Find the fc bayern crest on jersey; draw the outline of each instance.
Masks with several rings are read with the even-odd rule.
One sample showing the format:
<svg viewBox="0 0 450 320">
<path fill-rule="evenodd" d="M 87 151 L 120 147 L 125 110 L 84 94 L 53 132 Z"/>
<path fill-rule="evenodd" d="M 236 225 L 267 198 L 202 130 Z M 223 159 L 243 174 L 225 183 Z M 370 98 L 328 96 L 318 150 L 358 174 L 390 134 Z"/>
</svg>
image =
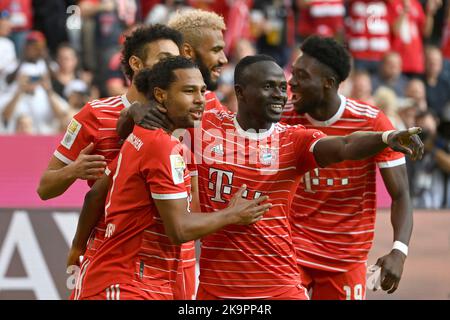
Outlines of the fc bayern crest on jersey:
<svg viewBox="0 0 450 320">
<path fill-rule="evenodd" d="M 275 149 L 268 146 L 259 146 L 259 159 L 261 164 L 266 166 L 270 166 L 274 164 L 277 160 L 277 156 L 276 151 Z"/>
</svg>

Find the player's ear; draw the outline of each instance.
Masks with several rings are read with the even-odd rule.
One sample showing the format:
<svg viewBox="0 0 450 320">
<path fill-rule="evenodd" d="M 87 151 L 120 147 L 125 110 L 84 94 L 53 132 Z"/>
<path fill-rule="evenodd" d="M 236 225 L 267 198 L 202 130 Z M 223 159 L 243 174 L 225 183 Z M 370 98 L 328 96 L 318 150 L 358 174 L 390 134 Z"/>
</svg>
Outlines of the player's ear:
<svg viewBox="0 0 450 320">
<path fill-rule="evenodd" d="M 156 100 L 158 109 L 162 109 L 160 108 L 164 109 L 159 111 L 164 112 L 166 112 L 167 111 L 165 105 L 164 107 L 164 103 L 167 98 L 167 92 L 163 89 L 156 87 L 155 87 L 153 92 L 155 100 Z"/>
<path fill-rule="evenodd" d="M 241 85 L 237 84 L 234 86 L 235 90 L 236 98 L 239 99 L 243 99 L 243 87 L 242 89 Z"/>
<path fill-rule="evenodd" d="M 333 77 L 326 77 L 323 82 L 324 88 L 329 89 L 333 88 L 336 84 L 337 82 L 335 78 Z"/>
<path fill-rule="evenodd" d="M 182 46 L 181 50 L 181 54 L 184 56 L 193 60 L 195 59 L 195 53 L 193 48 L 190 44 L 186 43 L 185 42 Z"/>
<path fill-rule="evenodd" d="M 133 71 L 134 75 L 135 74 L 141 70 L 144 66 L 144 65 L 141 59 L 138 57 L 134 55 L 133 55 L 129 58 L 129 62 L 128 60 L 130 66 Z"/>
</svg>

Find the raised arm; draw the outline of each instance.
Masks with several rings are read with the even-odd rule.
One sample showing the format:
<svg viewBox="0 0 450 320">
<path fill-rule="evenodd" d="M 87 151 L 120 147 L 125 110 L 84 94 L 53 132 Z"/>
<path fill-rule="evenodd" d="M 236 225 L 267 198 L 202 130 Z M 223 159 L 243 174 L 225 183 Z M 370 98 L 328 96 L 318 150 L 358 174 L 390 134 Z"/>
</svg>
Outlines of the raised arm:
<svg viewBox="0 0 450 320">
<path fill-rule="evenodd" d="M 244 184 L 233 197 L 229 205 L 226 209 L 207 214 L 203 213 L 188 213 L 187 208 L 186 199 L 168 200 L 154 200 L 159 213 L 163 221 L 166 233 L 172 242 L 178 244 L 197 239 L 214 232 L 230 224 L 237 224 L 246 225 L 254 223 L 260 220 L 265 212 L 271 208 L 271 203 L 264 204 L 260 204 L 269 198 L 265 196 L 252 200 L 246 200 L 241 197 L 246 188 Z"/>
<path fill-rule="evenodd" d="M 410 155 L 412 160 L 421 159 L 424 149 L 423 143 L 417 135 L 422 130 L 419 128 L 412 128 L 405 130 L 396 130 L 381 132 L 371 132 L 359 131 L 346 136 L 325 137 L 317 142 L 313 150 L 316 161 L 322 167 L 330 166 L 329 165 L 347 160 L 359 160 L 371 157 L 389 146 L 394 150 Z"/>
</svg>

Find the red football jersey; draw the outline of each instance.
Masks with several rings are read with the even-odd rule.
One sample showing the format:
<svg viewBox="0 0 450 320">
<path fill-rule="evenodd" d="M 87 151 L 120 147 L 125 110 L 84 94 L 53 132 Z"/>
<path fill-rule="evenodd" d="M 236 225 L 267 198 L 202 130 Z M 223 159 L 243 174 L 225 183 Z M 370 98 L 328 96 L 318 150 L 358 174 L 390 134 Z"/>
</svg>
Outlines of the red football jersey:
<svg viewBox="0 0 450 320">
<path fill-rule="evenodd" d="M 450 16 L 447 21 L 447 22 L 444 23 L 443 31 L 441 48 L 443 56 L 447 59 L 450 59 Z"/>
<path fill-rule="evenodd" d="M 115 171 L 111 172 L 113 178 L 106 202 L 105 211 L 105 220 L 106 226 L 105 239 L 92 259 L 85 262 L 82 267 L 78 294 L 74 298 L 83 298 L 98 294 L 111 285 L 124 283 L 133 285 L 145 291 L 156 292 L 169 299 L 172 297 L 172 288 L 176 278 L 178 265 L 181 260 L 181 246 L 171 243 L 164 230 L 164 226 L 153 199 L 188 199 L 186 204 L 189 208 L 190 177 L 183 158 L 183 149 L 181 143 L 162 130 L 147 130 L 136 126 L 125 142 L 118 157 Z"/>
<path fill-rule="evenodd" d="M 83 149 L 92 142 L 94 143 L 94 149 L 91 154 L 103 155 L 107 163 L 111 163 L 112 160 L 116 158 L 120 150 L 120 139 L 116 131 L 116 125 L 120 115 L 121 110 L 130 106 L 130 104 L 125 95 L 90 101 L 73 117 L 60 144 L 54 154 L 55 157 L 67 164 L 69 164 L 76 160 L 82 149 Z M 105 223 L 101 220 L 97 225 L 89 240 L 84 257 L 86 259 L 91 258 L 103 240 L 105 229 Z M 93 185 L 96 181 L 88 181 L 89 186 Z"/>
<path fill-rule="evenodd" d="M 319 34 L 325 36 L 333 36 L 344 27 L 344 22 L 345 8 L 343 0 L 312 0 L 308 2 L 308 7 L 300 9 L 297 28 L 298 33 L 303 36 L 307 36 L 313 34 Z"/>
<path fill-rule="evenodd" d="M 220 298 L 268 298 L 276 296 L 301 284 L 300 272 L 297 266 L 288 218 L 289 208 L 297 185 L 302 174 L 317 166 L 312 151 L 314 144 L 325 135 L 317 130 L 307 130 L 301 126 L 289 126 L 277 123 L 263 133 L 244 131 L 238 124 L 234 114 L 230 112 L 214 110 L 203 114 L 202 128 L 197 129 L 194 143 L 198 174 L 200 203 L 203 212 L 211 212 L 225 208 L 235 192 L 245 183 L 247 187 L 244 197 L 251 199 L 264 195 L 268 195 L 273 206 L 258 223 L 248 226 L 230 225 L 213 234 L 202 239 L 200 263 L 200 285 L 209 293 Z"/>
<path fill-rule="evenodd" d="M 349 3 L 349 16 L 346 22 L 346 31 L 348 42 L 348 46 L 353 58 L 376 61 L 380 61 L 386 52 L 390 50 L 390 29 L 388 17 L 388 9 L 386 1 L 378 0 L 351 0 Z"/>
<path fill-rule="evenodd" d="M 380 168 L 388 168 L 404 164 L 405 160 L 403 153 L 394 152 L 391 148 L 387 148 L 376 156 L 368 159 L 357 161 L 347 161 L 324 168 L 316 168 L 305 173 L 295 195 L 291 209 L 291 222 L 295 247 L 299 264 L 309 267 L 332 271 L 348 271 L 356 264 L 365 263 L 373 241 L 376 212 L 376 165 Z M 389 120 L 378 108 L 340 96 L 341 104 L 336 114 L 328 120 L 323 122 L 312 119 L 308 114 L 298 115 L 292 108 L 288 108 L 284 114 L 283 121 L 290 124 L 300 124 L 309 129 L 318 129 L 331 136 L 340 136 L 347 135 L 356 131 L 385 131 L 394 129 Z"/>
<path fill-rule="evenodd" d="M 215 110 L 226 110 L 226 109 L 220 102 L 215 93 L 215 92 L 207 90 L 205 93 L 205 107 L 204 111 Z"/>
<path fill-rule="evenodd" d="M 406 15 L 406 22 L 401 26 L 397 35 L 392 35 L 391 41 L 392 49 L 400 54 L 402 59 L 402 71 L 406 72 L 423 73 L 425 68 L 423 48 L 423 42 L 422 31 L 426 22 L 426 17 L 423 8 L 418 0 L 410 0 L 410 10 Z M 389 2 L 388 10 L 391 29 L 403 10 L 403 0 L 393 0 Z"/>
</svg>

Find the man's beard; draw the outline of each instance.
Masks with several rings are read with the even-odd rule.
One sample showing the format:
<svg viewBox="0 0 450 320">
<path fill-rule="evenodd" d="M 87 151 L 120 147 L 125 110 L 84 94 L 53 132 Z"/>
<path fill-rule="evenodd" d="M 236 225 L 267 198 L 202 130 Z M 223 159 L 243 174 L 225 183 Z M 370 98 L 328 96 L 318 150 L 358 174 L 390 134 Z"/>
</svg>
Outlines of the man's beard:
<svg viewBox="0 0 450 320">
<path fill-rule="evenodd" d="M 208 68 L 203 62 L 200 58 L 196 60 L 197 65 L 198 65 L 204 81 L 206 85 L 208 90 L 213 91 L 215 91 L 216 90 L 218 86 L 218 82 L 214 82 L 211 78 L 211 74 L 209 69 Z"/>
</svg>

